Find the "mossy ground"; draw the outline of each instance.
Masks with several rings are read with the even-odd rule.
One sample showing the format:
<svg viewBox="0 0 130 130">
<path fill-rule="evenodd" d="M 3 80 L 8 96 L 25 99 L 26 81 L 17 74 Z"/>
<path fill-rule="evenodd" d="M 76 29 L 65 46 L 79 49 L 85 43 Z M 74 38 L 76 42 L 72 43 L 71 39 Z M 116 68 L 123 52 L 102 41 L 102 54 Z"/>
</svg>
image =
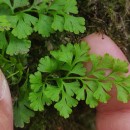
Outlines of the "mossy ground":
<svg viewBox="0 0 130 130">
<path fill-rule="evenodd" d="M 32 57 L 28 58 L 29 62 L 38 63 L 39 58 L 38 56 L 40 56 L 44 53 L 45 55 L 50 52 L 48 51 L 57 48 L 60 44 L 64 44 L 71 41 L 72 42 L 78 42 L 85 36 L 89 34 L 97 31 L 101 33 L 104 33 L 111 37 L 118 45 L 124 52 L 130 61 L 130 8 L 130 4 L 129 0 L 77 0 L 78 2 L 79 12 L 79 16 L 85 17 L 86 21 L 86 31 L 84 34 L 76 35 L 69 33 L 64 32 L 62 34 L 58 32 L 54 35 L 46 39 L 44 39 L 40 37 L 35 34 L 31 37 L 29 37 L 33 40 L 32 47 L 30 53 Z M 47 107 L 45 111 L 41 113 L 36 113 L 36 117 L 32 118 L 30 123 L 26 125 L 23 129 L 18 128 L 15 130 L 95 130 L 95 109 L 91 109 L 87 106 L 86 106 L 84 102 L 80 102 L 78 106 L 79 107 L 74 108 L 74 110 L 70 117 L 71 118 L 65 119 L 59 116 L 58 112 L 52 107 L 54 106 L 48 107 Z M 44 50 L 41 50 L 38 44 L 41 44 L 44 46 Z M 33 65 L 31 69 L 32 73 L 33 71 Z M 36 56 L 38 57 L 34 56 L 32 55 L 38 55 Z M 37 44 L 33 44 L 33 43 L 37 43 Z M 34 64 L 35 68 L 36 64 Z"/>
</svg>

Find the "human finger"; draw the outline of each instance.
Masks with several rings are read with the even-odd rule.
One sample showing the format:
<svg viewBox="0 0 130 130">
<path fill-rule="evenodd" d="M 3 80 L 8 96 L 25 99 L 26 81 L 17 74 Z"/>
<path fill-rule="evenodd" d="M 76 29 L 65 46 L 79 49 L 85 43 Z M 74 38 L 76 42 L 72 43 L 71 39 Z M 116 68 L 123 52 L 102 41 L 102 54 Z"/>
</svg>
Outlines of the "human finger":
<svg viewBox="0 0 130 130">
<path fill-rule="evenodd" d="M 0 130 L 13 130 L 13 115 L 12 104 L 10 92 L 9 87 L 4 75 L 3 74 L 1 70 L 0 72 Z"/>
<path fill-rule="evenodd" d="M 99 103 L 99 105 L 97 108 L 96 124 L 97 130 L 121 130 L 125 129 L 126 130 L 130 130 L 130 101 L 126 104 L 125 104 L 121 102 L 117 101 L 116 95 L 117 95 L 116 89 L 117 88 L 113 87 L 110 93 L 111 97 L 107 104 Z M 84 38 L 84 42 L 85 41 L 89 44 L 90 48 L 91 48 L 90 53 L 94 53 L 102 56 L 106 53 L 107 53 L 114 57 L 114 58 L 118 58 L 122 60 L 124 60 L 128 62 L 127 59 L 123 53 L 117 45 L 107 36 L 103 34 L 103 35 L 98 33 L 94 33 Z M 130 74 L 130 71 L 127 73 Z"/>
</svg>

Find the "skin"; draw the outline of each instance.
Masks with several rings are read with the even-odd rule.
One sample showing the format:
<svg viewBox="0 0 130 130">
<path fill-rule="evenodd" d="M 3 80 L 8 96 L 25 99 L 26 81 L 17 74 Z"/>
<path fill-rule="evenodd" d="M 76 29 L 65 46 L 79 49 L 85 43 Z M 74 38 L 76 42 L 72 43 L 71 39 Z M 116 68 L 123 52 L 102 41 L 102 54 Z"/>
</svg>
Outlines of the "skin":
<svg viewBox="0 0 130 130">
<path fill-rule="evenodd" d="M 116 89 L 113 85 L 113 87 L 110 93 L 111 97 L 107 104 L 99 103 L 99 106 L 97 107 L 96 122 L 96 130 L 130 130 L 130 100 L 128 103 L 124 103 L 117 101 L 116 95 Z M 94 33 L 84 38 L 84 42 L 85 41 L 89 44 L 90 48 L 91 48 L 90 53 L 94 53 L 102 56 L 106 53 L 108 53 L 114 57 L 119 59 L 124 60 L 128 62 L 125 56 L 121 50 L 119 48 L 108 36 L 96 33 Z M 130 64 L 129 67 L 129 72 L 126 74 L 130 74 Z M 88 67 L 87 64 L 86 67 Z"/>
<path fill-rule="evenodd" d="M 0 70 L 0 130 L 13 130 L 13 115 L 12 104 L 10 92 L 7 82 L 2 72 Z"/>
</svg>

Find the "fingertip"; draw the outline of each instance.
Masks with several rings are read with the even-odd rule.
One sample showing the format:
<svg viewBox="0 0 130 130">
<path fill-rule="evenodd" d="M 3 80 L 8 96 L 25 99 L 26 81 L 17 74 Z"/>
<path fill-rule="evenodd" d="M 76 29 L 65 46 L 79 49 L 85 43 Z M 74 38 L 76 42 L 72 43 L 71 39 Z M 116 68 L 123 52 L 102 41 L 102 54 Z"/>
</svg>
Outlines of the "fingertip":
<svg viewBox="0 0 130 130">
<path fill-rule="evenodd" d="M 10 91 L 8 84 L 4 75 L 0 69 L 0 86 L 1 90 L 0 88 L 1 93 L 0 98 L 0 130 L 13 130 L 13 112 L 12 103 Z"/>
<path fill-rule="evenodd" d="M 103 103 L 99 103 L 98 107 L 95 109 L 97 109 L 96 124 L 97 130 L 110 130 L 108 129 L 114 130 L 118 129 L 119 130 L 123 130 L 124 127 L 126 130 L 130 129 L 130 126 L 128 122 L 130 119 L 128 115 L 130 115 L 130 100 L 129 102 L 125 104 L 121 102 L 117 101 L 117 91 L 114 85 L 110 93 L 111 97 L 112 98 L 108 101 L 109 102 L 105 104 Z M 113 40 L 104 34 L 94 33 L 87 36 L 83 39 L 85 41 L 89 44 L 90 48 L 90 53 L 92 53 L 97 54 L 102 56 L 107 53 L 114 57 L 128 62 L 127 58 L 126 57 L 121 50 L 114 42 Z M 130 64 L 129 66 L 129 70 L 128 74 L 130 74 Z M 123 124 L 126 122 L 127 122 L 125 125 Z M 88 67 L 87 65 L 86 67 Z M 124 112 L 125 111 L 127 112 Z"/>
<path fill-rule="evenodd" d="M 89 44 L 90 48 L 90 53 L 94 53 L 102 56 L 107 53 L 114 57 L 115 58 L 119 58 L 119 59 L 127 61 L 127 58 L 126 57 L 121 50 L 114 42 L 112 39 L 104 34 L 96 33 L 92 33 L 94 34 L 91 34 L 85 37 L 83 40 Z"/>
</svg>

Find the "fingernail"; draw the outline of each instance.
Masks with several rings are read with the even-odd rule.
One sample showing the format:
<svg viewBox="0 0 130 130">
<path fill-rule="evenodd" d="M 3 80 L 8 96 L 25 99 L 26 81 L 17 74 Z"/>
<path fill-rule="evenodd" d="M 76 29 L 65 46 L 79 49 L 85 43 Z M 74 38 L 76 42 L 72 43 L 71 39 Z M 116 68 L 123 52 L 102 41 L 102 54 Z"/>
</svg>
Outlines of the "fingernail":
<svg viewBox="0 0 130 130">
<path fill-rule="evenodd" d="M 3 98 L 5 93 L 6 84 L 7 86 L 6 80 L 1 70 L 0 71 L 0 102 Z"/>
</svg>

